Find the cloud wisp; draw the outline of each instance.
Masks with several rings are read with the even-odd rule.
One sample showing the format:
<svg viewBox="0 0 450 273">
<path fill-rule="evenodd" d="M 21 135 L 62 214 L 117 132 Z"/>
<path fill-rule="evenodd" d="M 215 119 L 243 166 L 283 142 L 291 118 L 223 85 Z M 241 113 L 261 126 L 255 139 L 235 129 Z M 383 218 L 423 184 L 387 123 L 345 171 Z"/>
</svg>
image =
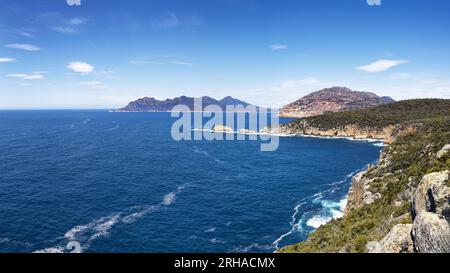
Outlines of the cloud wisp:
<svg viewBox="0 0 450 273">
<path fill-rule="evenodd" d="M 91 64 L 83 62 L 70 62 L 66 67 L 66 68 L 71 70 L 74 72 L 84 74 L 88 74 L 94 71 L 94 66 L 91 65 Z"/>
<path fill-rule="evenodd" d="M 130 64 L 135 65 L 148 65 L 146 64 L 153 65 L 171 65 L 190 66 L 194 66 L 195 64 L 191 62 L 175 60 L 146 60 L 134 59 L 130 61 Z"/>
<path fill-rule="evenodd" d="M 42 72 L 35 72 L 31 74 L 20 73 L 12 74 L 8 74 L 7 77 L 23 79 L 24 80 L 40 80 L 44 79 L 44 76 Z"/>
<path fill-rule="evenodd" d="M 286 50 L 288 47 L 287 45 L 281 44 L 273 44 L 269 46 L 270 49 L 276 51 L 282 50 Z"/>
<path fill-rule="evenodd" d="M 6 44 L 5 46 L 6 48 L 22 50 L 27 51 L 33 52 L 37 51 L 41 51 L 42 49 L 39 47 L 34 45 L 28 44 Z"/>
<path fill-rule="evenodd" d="M 18 61 L 14 58 L 0 58 L 0 63 L 10 63 Z"/>
<path fill-rule="evenodd" d="M 367 65 L 356 67 L 356 71 L 357 70 L 370 73 L 376 73 L 386 71 L 392 68 L 410 62 L 407 60 L 394 60 L 382 59 L 384 60 L 379 60 L 371 63 Z"/>
<path fill-rule="evenodd" d="M 76 32 L 76 30 L 74 28 L 65 26 L 56 26 L 51 28 L 53 29 L 53 30 L 60 33 L 67 34 L 72 34 Z"/>
</svg>

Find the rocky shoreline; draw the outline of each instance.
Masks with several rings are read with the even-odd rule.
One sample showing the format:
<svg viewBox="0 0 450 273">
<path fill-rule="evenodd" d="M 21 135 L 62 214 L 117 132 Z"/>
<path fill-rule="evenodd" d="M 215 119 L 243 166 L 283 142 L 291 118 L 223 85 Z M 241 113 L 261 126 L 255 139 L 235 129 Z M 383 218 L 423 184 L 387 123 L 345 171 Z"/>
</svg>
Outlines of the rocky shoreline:
<svg viewBox="0 0 450 273">
<path fill-rule="evenodd" d="M 434 168 L 418 177 L 409 174 L 411 167 L 406 164 L 401 166 L 402 153 L 407 153 L 413 144 L 412 140 L 404 141 L 408 136 L 420 134 L 423 128 L 423 124 L 413 123 L 390 125 L 380 128 L 362 127 L 355 124 L 350 124 L 324 130 L 317 126 L 311 126 L 307 120 L 301 120 L 293 123 L 283 124 L 273 128 L 269 127 L 264 129 L 264 133 L 333 138 L 347 138 L 357 140 L 366 140 L 381 141 L 389 145 L 381 152 L 378 163 L 357 174 L 353 177 L 343 218 L 339 220 L 333 220 L 328 224 L 319 228 L 319 232 L 313 233 L 307 241 L 280 249 L 279 252 L 342 252 L 397 253 L 409 252 L 422 253 L 450 253 L 450 172 L 447 166 L 450 155 L 450 144 L 437 147 L 431 141 L 417 153 L 427 159 L 423 162 L 438 162 L 444 168 Z M 341 247 L 336 246 L 323 250 L 318 243 L 326 238 L 332 241 L 340 241 L 340 238 L 333 238 L 328 236 L 338 236 L 347 237 L 345 233 L 339 235 L 327 234 L 339 231 L 344 232 L 342 222 L 357 226 L 362 225 L 371 232 L 355 239 L 348 239 L 342 238 Z"/>
</svg>

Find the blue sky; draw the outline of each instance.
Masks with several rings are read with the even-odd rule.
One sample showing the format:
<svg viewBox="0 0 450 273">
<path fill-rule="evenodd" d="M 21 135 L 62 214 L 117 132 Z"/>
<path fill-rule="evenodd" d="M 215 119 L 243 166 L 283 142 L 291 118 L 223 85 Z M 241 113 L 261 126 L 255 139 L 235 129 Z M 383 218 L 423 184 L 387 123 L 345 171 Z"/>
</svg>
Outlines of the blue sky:
<svg viewBox="0 0 450 273">
<path fill-rule="evenodd" d="M 0 15 L 0 108 L 115 108 L 139 97 L 150 96 L 162 99 L 183 95 L 194 96 L 207 95 L 218 98 L 231 95 L 255 104 L 270 106 L 279 106 L 295 100 L 308 93 L 325 87 L 345 86 L 355 90 L 369 91 L 399 99 L 426 97 L 450 98 L 450 2 L 446 0 L 381 0 L 381 6 L 369 6 L 365 0 L 105 0 L 3 0 Z"/>
</svg>

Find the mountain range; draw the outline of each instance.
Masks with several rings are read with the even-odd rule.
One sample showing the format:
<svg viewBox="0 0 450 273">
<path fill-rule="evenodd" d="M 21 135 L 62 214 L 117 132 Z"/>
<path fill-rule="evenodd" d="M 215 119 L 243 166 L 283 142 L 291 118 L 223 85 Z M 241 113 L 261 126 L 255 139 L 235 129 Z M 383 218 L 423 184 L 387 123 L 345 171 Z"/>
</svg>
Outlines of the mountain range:
<svg viewBox="0 0 450 273">
<path fill-rule="evenodd" d="M 152 97 L 146 97 L 130 102 L 126 107 L 113 111 L 118 112 L 170 112 L 175 106 L 180 105 L 184 105 L 188 107 L 192 112 L 194 109 L 195 101 L 194 97 L 181 96 L 173 99 L 159 100 Z M 226 106 L 241 106 L 246 107 L 250 105 L 249 103 L 240 100 L 229 96 L 219 100 L 206 96 L 201 97 L 203 109 L 208 106 L 212 105 L 216 105 L 220 107 L 224 110 L 226 109 Z"/>
</svg>

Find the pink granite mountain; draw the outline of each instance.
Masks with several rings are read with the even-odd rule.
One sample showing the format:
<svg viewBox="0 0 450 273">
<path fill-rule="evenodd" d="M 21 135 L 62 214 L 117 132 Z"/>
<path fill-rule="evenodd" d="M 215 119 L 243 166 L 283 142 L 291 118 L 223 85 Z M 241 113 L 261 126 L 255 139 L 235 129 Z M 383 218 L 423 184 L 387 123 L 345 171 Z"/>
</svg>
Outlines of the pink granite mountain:
<svg viewBox="0 0 450 273">
<path fill-rule="evenodd" d="M 391 97 L 381 97 L 369 92 L 353 91 L 351 89 L 343 87 L 333 87 L 314 92 L 292 103 L 287 105 L 280 110 L 280 116 L 285 117 L 303 118 L 307 117 L 320 115 L 326 112 L 338 112 L 350 110 L 367 108 L 395 102 Z"/>
</svg>

